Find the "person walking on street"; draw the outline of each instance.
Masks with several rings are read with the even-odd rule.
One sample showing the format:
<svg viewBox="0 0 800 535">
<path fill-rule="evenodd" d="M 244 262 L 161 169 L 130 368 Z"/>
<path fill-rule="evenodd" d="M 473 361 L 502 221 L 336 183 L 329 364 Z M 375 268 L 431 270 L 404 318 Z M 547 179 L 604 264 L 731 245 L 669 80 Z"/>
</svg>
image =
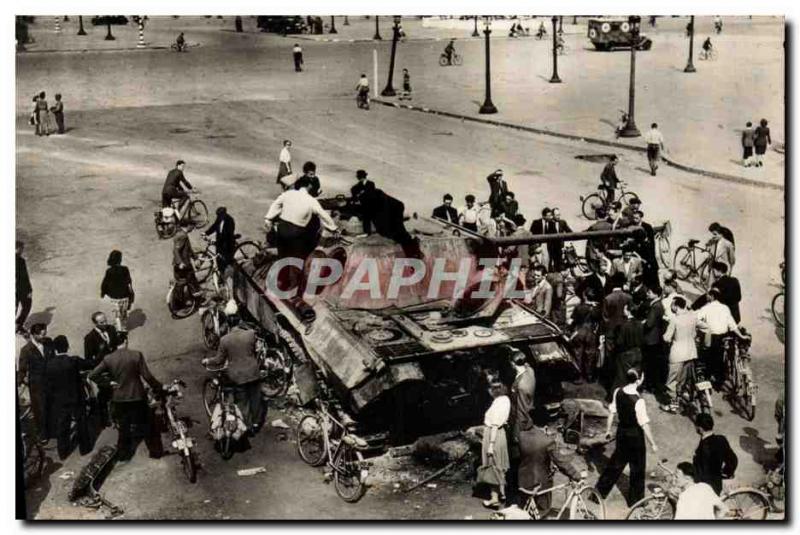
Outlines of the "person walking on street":
<svg viewBox="0 0 800 535">
<path fill-rule="evenodd" d="M 600 476 L 595 488 L 605 499 L 622 474 L 625 467 L 629 465 L 629 486 L 626 500 L 629 507 L 644 497 L 646 465 L 646 445 L 645 438 L 649 442 L 654 453 L 659 452 L 651 432 L 645 402 L 637 392 L 642 380 L 636 370 L 628 370 L 626 374 L 627 384 L 613 392 L 612 401 L 608 408 L 609 412 L 606 430 L 606 439 L 611 440 L 611 430 L 616 415 L 619 421 L 616 436 L 616 446 L 608 464 Z"/>
<path fill-rule="evenodd" d="M 108 297 L 112 304 L 112 314 L 117 332 L 127 333 L 127 318 L 135 297 L 130 273 L 127 267 L 122 265 L 122 252 L 113 249 L 109 255 L 107 262 L 108 267 L 101 285 L 101 298 Z"/>
<path fill-rule="evenodd" d="M 701 437 L 693 457 L 693 463 L 696 481 L 709 484 L 716 494 L 720 495 L 723 488 L 722 483 L 723 479 L 729 479 L 734 476 L 738 463 L 738 458 L 725 437 L 721 435 L 713 433 L 714 421 L 711 415 L 702 413 L 695 418 L 695 430 Z"/>
<path fill-rule="evenodd" d="M 770 131 L 768 127 L 768 121 L 762 118 L 759 125 L 755 130 L 754 134 L 755 162 L 756 166 L 762 167 L 764 162 L 764 158 L 767 148 L 771 143 Z"/>
<path fill-rule="evenodd" d="M 18 384 L 27 383 L 29 390 L 31 411 L 33 415 L 34 424 L 41 440 L 45 441 L 49 438 L 47 426 L 48 393 L 46 371 L 47 364 L 53 355 L 52 342 L 47 336 L 47 326 L 42 323 L 36 323 L 30 327 L 30 338 L 28 342 L 20 351 L 18 364 L 17 379 Z"/>
<path fill-rule="evenodd" d="M 411 94 L 412 90 L 410 79 L 410 75 L 408 69 L 404 67 L 403 72 L 403 89 L 400 96 L 400 100 L 412 100 Z"/>
<path fill-rule="evenodd" d="M 748 121 L 745 128 L 742 132 L 742 136 L 741 140 L 743 149 L 743 163 L 744 167 L 749 167 L 754 164 L 753 157 L 753 153 L 755 142 L 755 130 L 752 125 L 752 122 Z"/>
<path fill-rule="evenodd" d="M 81 371 L 92 369 L 91 363 L 75 356 L 70 356 L 68 339 L 62 334 L 53 339 L 54 356 L 46 363 L 46 382 L 48 391 L 49 407 L 47 412 L 48 428 L 52 430 L 52 436 L 57 439 L 57 450 L 59 459 L 64 460 L 72 452 L 72 426 L 75 425 L 80 454 L 84 455 L 90 452 L 92 448 L 86 416 L 85 399 L 82 386 Z"/>
<path fill-rule="evenodd" d="M 615 191 L 618 187 L 620 181 L 616 173 L 616 167 L 618 160 L 617 156 L 614 153 L 604 167 L 600 179 L 600 188 L 606 193 L 606 205 L 611 205 L 615 199 Z"/>
<path fill-rule="evenodd" d="M 37 127 L 36 134 L 39 136 L 45 135 L 50 136 L 52 129 L 49 107 L 45 98 L 46 94 L 43 90 L 39 95 L 35 105 L 36 115 L 36 123 Z"/>
<path fill-rule="evenodd" d="M 302 49 L 298 43 L 295 43 L 293 50 L 293 58 L 294 62 L 295 72 L 299 72 L 303 71 L 302 66 L 304 64 L 303 57 L 303 53 Z"/>
<path fill-rule="evenodd" d="M 674 520 L 716 520 L 725 517 L 728 513 L 728 508 L 720 498 L 707 483 L 698 479 L 695 468 L 690 462 L 683 462 L 678 464 L 676 471 L 677 478 L 676 485 L 680 491 L 675 508 Z"/>
<path fill-rule="evenodd" d="M 98 381 L 105 373 L 110 376 L 114 388 L 112 398 L 113 414 L 118 426 L 117 454 L 120 461 L 128 461 L 133 457 L 138 440 L 142 434 L 151 458 L 157 459 L 163 455 L 163 447 L 159 430 L 155 424 L 153 411 L 148 405 L 143 381 L 150 385 L 153 391 L 159 395 L 163 395 L 163 386 L 151 373 L 141 352 L 129 349 L 126 344 L 105 357 L 88 375 L 89 380 Z"/>
<path fill-rule="evenodd" d="M 670 320 L 664 335 L 664 341 L 670 346 L 668 376 L 666 386 L 669 404 L 663 404 L 660 408 L 666 412 L 677 413 L 679 408 L 677 397 L 682 388 L 683 383 L 687 380 L 689 372 L 689 366 L 693 366 L 698 357 L 695 339 L 698 329 L 705 329 L 706 325 L 699 321 L 695 313 L 687 308 L 686 298 L 677 295 L 672 301 L 672 309 L 675 316 Z"/>
<path fill-rule="evenodd" d="M 507 393 L 507 387 L 500 382 L 495 380 L 490 383 L 490 394 L 494 400 L 484 416 L 484 423 L 481 453 L 481 466 L 478 471 L 479 482 L 489 485 L 491 492 L 490 500 L 484 500 L 483 505 L 488 508 L 496 508 L 501 506 L 505 499 L 506 473 L 510 466 L 506 432 L 505 427 L 508 422 L 511 408 L 511 403 Z"/>
<path fill-rule="evenodd" d="M 659 130 L 657 123 L 651 123 L 651 129 L 645 134 L 644 139 L 647 145 L 647 155 L 652 177 L 656 175 L 656 171 L 657 171 L 660 158 L 660 154 L 664 149 L 664 141 L 663 136 Z"/>
<path fill-rule="evenodd" d="M 25 259 L 22 255 L 24 250 L 24 243 L 21 241 L 16 241 L 15 292 L 16 298 L 15 307 L 16 317 L 15 315 L 16 331 L 17 334 L 26 334 L 24 325 L 32 306 L 32 287 L 27 268 L 27 264 Z"/>
<path fill-rule="evenodd" d="M 289 140 L 284 140 L 282 148 L 279 157 L 279 168 L 277 176 L 276 183 L 280 183 L 282 177 L 293 174 L 292 167 L 292 161 L 290 149 L 293 143 Z"/>
<path fill-rule="evenodd" d="M 62 95 L 59 93 L 55 93 L 55 102 L 54 106 L 49 109 L 53 114 L 57 127 L 57 134 L 65 134 L 64 115 L 64 109 L 62 99 Z"/>
</svg>

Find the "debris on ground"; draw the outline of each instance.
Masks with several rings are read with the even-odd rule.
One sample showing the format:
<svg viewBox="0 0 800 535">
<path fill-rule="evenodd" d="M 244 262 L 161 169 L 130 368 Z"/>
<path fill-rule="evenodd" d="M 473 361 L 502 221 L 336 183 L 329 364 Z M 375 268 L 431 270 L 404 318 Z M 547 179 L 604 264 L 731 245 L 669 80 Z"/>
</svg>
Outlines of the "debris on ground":
<svg viewBox="0 0 800 535">
<path fill-rule="evenodd" d="M 245 477 L 248 476 L 252 476 L 261 473 L 266 473 L 267 469 L 263 466 L 258 467 L 245 469 L 241 469 L 237 471 L 237 475 Z"/>
<path fill-rule="evenodd" d="M 271 422 L 271 426 L 274 428 L 281 429 L 290 429 L 290 426 L 287 424 L 281 419 L 276 419 Z"/>
<path fill-rule="evenodd" d="M 66 480 L 72 478 L 75 474 L 75 472 L 70 470 L 71 471 L 66 471 L 60 475 L 59 474 L 59 479 Z"/>
<path fill-rule="evenodd" d="M 434 483 L 429 483 L 425 485 L 426 487 L 427 488 L 432 489 L 436 489 L 437 487 L 438 486 Z"/>
</svg>

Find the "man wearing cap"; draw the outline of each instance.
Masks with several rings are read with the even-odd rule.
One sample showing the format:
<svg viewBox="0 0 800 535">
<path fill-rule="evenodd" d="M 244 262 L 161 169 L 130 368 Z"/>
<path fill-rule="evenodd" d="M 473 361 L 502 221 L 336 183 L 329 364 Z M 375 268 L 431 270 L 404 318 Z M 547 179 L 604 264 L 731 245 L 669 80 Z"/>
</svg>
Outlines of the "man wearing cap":
<svg viewBox="0 0 800 535">
<path fill-rule="evenodd" d="M 241 325 L 237 306 L 231 301 L 225 309 L 229 327 L 229 332 L 221 337 L 218 350 L 214 356 L 202 359 L 202 365 L 212 369 L 225 367 L 225 379 L 236 386 L 234 397 L 249 430 L 254 434 L 263 424 L 266 413 L 261 394 L 261 377 L 259 371 L 259 365 L 256 355 L 256 336 L 254 330 L 246 329 Z"/>
<path fill-rule="evenodd" d="M 166 178 L 162 191 L 162 207 L 170 207 L 173 199 L 179 199 L 180 203 L 178 210 L 179 214 L 189 196 L 185 189 L 192 190 L 192 186 L 185 177 L 183 172 L 186 164 L 184 160 L 178 160 L 174 169 L 169 172 Z"/>
<path fill-rule="evenodd" d="M 457 210 L 452 206 L 453 198 L 452 194 L 446 193 L 443 198 L 443 204 L 437 207 L 433 210 L 432 217 L 444 220 L 444 221 L 457 224 L 459 219 Z"/>
</svg>

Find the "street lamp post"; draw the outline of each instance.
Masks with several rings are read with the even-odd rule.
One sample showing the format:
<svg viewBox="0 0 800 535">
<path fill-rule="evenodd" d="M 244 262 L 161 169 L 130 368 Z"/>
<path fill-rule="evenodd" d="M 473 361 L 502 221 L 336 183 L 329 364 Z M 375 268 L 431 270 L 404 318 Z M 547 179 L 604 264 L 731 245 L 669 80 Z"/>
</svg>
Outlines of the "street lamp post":
<svg viewBox="0 0 800 535">
<path fill-rule="evenodd" d="M 630 27 L 632 42 L 631 50 L 630 73 L 629 98 L 627 121 L 625 126 L 620 132 L 620 137 L 639 137 L 641 134 L 636 125 L 634 115 L 635 91 L 635 69 L 636 49 L 639 44 L 640 17 L 636 16 L 630 16 L 628 20 Z"/>
<path fill-rule="evenodd" d="M 479 111 L 480 114 L 494 114 L 498 111 L 491 99 L 491 85 L 490 62 L 490 46 L 491 22 L 488 16 L 486 16 L 484 22 L 485 48 L 486 70 L 485 68 L 486 82 L 486 89 L 485 100 Z"/>
<path fill-rule="evenodd" d="M 336 34 L 338 33 L 335 26 L 335 18 L 332 14 L 331 19 L 330 35 L 331 34 Z"/>
<path fill-rule="evenodd" d="M 559 23 L 558 32 L 563 34 L 563 16 L 559 16 L 558 19 L 559 19 Z"/>
<path fill-rule="evenodd" d="M 82 16 L 79 16 L 79 30 L 76 35 L 83 36 L 87 35 L 84 29 L 83 25 Z"/>
<path fill-rule="evenodd" d="M 577 25 L 577 15 L 575 15 L 573 16 L 573 20 L 572 24 L 574 25 Z"/>
<path fill-rule="evenodd" d="M 111 31 L 111 16 L 106 16 L 107 28 L 107 34 L 104 39 L 107 40 L 115 40 L 115 38 L 112 34 Z"/>
<path fill-rule="evenodd" d="M 553 45 L 552 49 L 553 59 L 553 72 L 550 80 L 548 81 L 551 83 L 560 83 L 563 81 L 558 77 L 557 66 L 557 40 L 558 38 L 556 30 L 556 24 L 559 17 L 553 16 L 551 20 L 552 20 L 553 30 Z"/>
<path fill-rule="evenodd" d="M 472 35 L 472 37 L 479 37 L 480 35 L 478 29 L 478 17 L 476 14 L 474 17 L 474 29 Z"/>
<path fill-rule="evenodd" d="M 382 38 L 379 32 L 379 17 L 377 14 L 375 17 L 375 33 L 373 37 L 374 40 L 382 40 Z"/>
<path fill-rule="evenodd" d="M 346 15 L 345 14 L 343 24 L 344 26 L 348 26 L 349 24 L 348 16 Z"/>
<path fill-rule="evenodd" d="M 694 28 L 694 16 L 691 16 L 690 23 L 690 34 L 689 49 L 689 53 L 687 65 L 684 70 L 684 72 L 689 73 L 697 72 L 693 64 L 693 50 Z"/>
<path fill-rule="evenodd" d="M 387 84 L 381 94 L 383 96 L 391 97 L 396 95 L 395 89 L 393 87 L 393 76 L 395 61 L 397 43 L 399 36 L 399 27 L 401 20 L 401 16 L 394 16 L 394 21 L 392 43 L 390 62 Z"/>
</svg>

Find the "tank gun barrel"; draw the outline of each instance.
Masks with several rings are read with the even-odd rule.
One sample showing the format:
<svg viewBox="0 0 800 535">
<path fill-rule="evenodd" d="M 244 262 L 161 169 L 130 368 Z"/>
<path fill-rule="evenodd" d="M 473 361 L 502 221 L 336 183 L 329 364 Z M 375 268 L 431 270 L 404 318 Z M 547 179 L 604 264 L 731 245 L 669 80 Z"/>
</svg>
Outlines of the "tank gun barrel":
<svg viewBox="0 0 800 535">
<path fill-rule="evenodd" d="M 529 236 L 486 237 L 486 240 L 499 247 L 535 244 L 549 242 L 556 242 L 577 241 L 601 238 L 618 237 L 632 237 L 644 233 L 644 229 L 639 227 L 614 230 L 586 231 L 580 232 L 549 234 Z"/>
</svg>

